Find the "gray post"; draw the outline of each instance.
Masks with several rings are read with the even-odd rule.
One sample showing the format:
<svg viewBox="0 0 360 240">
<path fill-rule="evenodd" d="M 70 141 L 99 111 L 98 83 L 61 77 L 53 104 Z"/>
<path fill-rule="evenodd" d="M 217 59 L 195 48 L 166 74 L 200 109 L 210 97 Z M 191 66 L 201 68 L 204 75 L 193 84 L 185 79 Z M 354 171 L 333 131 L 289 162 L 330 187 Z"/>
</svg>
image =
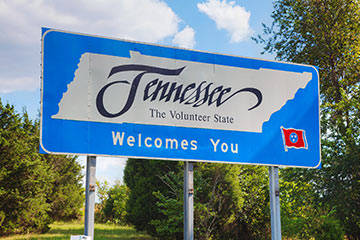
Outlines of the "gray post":
<svg viewBox="0 0 360 240">
<path fill-rule="evenodd" d="M 184 165 L 184 240 L 192 240 L 194 239 L 193 234 L 193 199 L 194 195 L 193 178 L 193 163 L 189 162 L 186 161 Z"/>
<path fill-rule="evenodd" d="M 280 199 L 279 194 L 280 196 L 279 185 L 279 171 L 278 167 L 271 166 L 269 167 L 270 193 L 270 200 L 271 222 L 271 239 L 274 240 L 281 240 L 281 229 L 280 210 Z"/>
<path fill-rule="evenodd" d="M 94 219 L 95 197 L 95 186 L 96 182 L 95 178 L 96 168 L 96 157 L 94 156 L 87 156 L 86 175 L 86 179 L 85 212 L 85 222 L 84 235 L 89 236 L 93 239 L 94 239 Z"/>
</svg>

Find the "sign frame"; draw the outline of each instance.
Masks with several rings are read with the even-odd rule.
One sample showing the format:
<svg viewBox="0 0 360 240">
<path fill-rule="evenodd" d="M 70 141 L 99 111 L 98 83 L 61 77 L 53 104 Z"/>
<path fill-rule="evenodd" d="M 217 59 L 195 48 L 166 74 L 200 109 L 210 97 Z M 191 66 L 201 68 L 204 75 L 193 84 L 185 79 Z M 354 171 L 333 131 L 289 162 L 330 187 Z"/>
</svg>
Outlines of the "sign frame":
<svg viewBox="0 0 360 240">
<path fill-rule="evenodd" d="M 58 154 L 66 154 L 121 157 L 128 157 L 148 159 L 173 160 L 201 162 L 210 162 L 240 164 L 313 168 L 319 168 L 321 163 L 320 126 L 319 122 L 320 116 L 319 78 L 318 69 L 312 66 L 285 62 L 235 56 L 159 45 L 98 36 L 53 29 L 43 28 L 42 33 L 41 105 L 40 120 L 40 149 L 41 153 Z M 269 156 L 269 147 L 265 144 L 273 144 L 270 140 L 266 140 L 262 145 L 268 148 L 260 153 L 253 153 L 257 151 L 249 140 L 259 139 L 254 135 L 264 133 L 251 133 L 213 129 L 195 129 L 187 127 L 181 127 L 135 124 L 118 124 L 135 129 L 133 133 L 137 133 L 144 128 L 146 133 L 159 131 L 172 134 L 170 138 L 177 136 L 181 132 L 183 138 L 179 138 L 179 145 L 183 139 L 188 140 L 186 145 L 191 147 L 191 139 L 185 138 L 185 134 L 192 135 L 198 133 L 212 139 L 214 142 L 208 142 L 213 149 L 214 153 L 206 152 L 197 155 L 193 152 L 175 155 L 171 151 L 153 154 L 148 152 L 157 152 L 158 148 L 143 149 L 139 153 L 130 148 L 139 143 L 133 144 L 132 139 L 140 135 L 133 134 L 127 149 L 123 154 L 118 151 L 114 153 L 102 152 L 91 147 L 97 144 L 93 142 L 95 137 L 83 139 L 89 145 L 80 151 L 76 151 L 81 143 L 69 143 L 74 140 L 74 135 L 68 137 L 57 134 L 52 135 L 55 124 L 48 124 L 56 120 L 61 128 L 65 128 L 67 132 L 78 130 L 90 134 L 98 127 L 102 127 L 106 123 L 93 122 L 80 125 L 81 121 L 50 119 L 47 99 L 55 97 L 47 93 L 50 82 L 49 76 L 54 73 L 55 69 L 50 63 L 58 62 L 50 58 L 58 58 L 59 62 L 67 62 L 66 57 L 53 55 L 48 51 L 56 46 L 62 49 L 53 51 L 58 53 L 69 48 L 76 52 L 83 51 L 78 49 L 87 49 L 91 52 L 108 55 L 112 50 L 108 45 L 116 45 L 120 43 L 138 51 L 145 55 L 154 51 L 159 51 L 160 56 L 174 50 L 179 60 L 189 60 L 202 63 L 206 63 L 210 58 L 214 58 L 214 65 L 223 60 L 227 61 L 224 66 L 239 67 L 233 66 L 229 62 L 236 60 L 238 65 L 245 69 L 255 63 L 256 68 L 262 67 L 292 71 L 304 71 L 304 69 L 312 74 L 310 82 L 313 93 L 308 93 L 308 86 L 298 91 L 294 99 L 289 99 L 279 111 L 286 111 L 282 108 L 290 109 L 286 105 L 299 106 L 295 104 L 299 94 L 304 94 L 303 99 L 309 96 L 313 97 L 311 101 L 306 100 L 306 105 L 310 102 L 315 105 L 310 107 L 315 127 L 307 122 L 306 125 L 312 132 L 306 129 L 306 147 L 291 147 L 285 145 L 283 128 L 302 129 L 299 119 L 294 125 L 279 124 L 276 143 L 277 147 L 281 146 L 283 153 L 274 155 L 271 160 L 261 159 Z M 228 157 L 231 146 L 235 148 L 235 143 L 239 149 L 235 161 Z M 61 150 L 48 148 L 50 142 L 54 144 L 65 144 L 66 147 L 61 146 Z M 219 136 L 224 136 L 227 140 L 233 133 L 238 138 L 231 138 L 233 145 L 228 140 L 223 141 Z M 314 159 L 311 163 L 297 163 L 310 156 Z M 221 143 L 226 143 L 227 154 L 221 154 Z M 61 41 L 54 36 L 51 43 L 48 39 L 52 34 L 61 36 Z M 275 112 L 268 121 L 263 123 L 262 129 L 271 122 Z M 113 136 L 109 142 L 113 141 L 115 135 L 122 131 L 113 131 Z M 206 159 L 205 155 L 218 155 L 211 159 Z M 99 42 L 105 42 L 104 46 L 95 46 Z M 149 135 L 152 139 L 152 146 L 157 138 Z M 215 144 L 219 138 L 218 147 L 215 153 Z M 56 84 L 64 89 L 64 83 L 56 83 Z M 51 103 L 55 102 L 59 105 L 59 98 Z M 250 148 L 250 153 L 246 153 L 246 148 Z M 298 154 L 313 151 L 311 154 Z M 65 85 L 74 79 L 68 79 Z M 197 145 L 195 152 L 201 147 Z M 70 38 L 77 38 L 76 42 Z M 301 120 L 306 121 L 304 115 Z M 73 122 L 67 126 L 68 121 Z M 82 42 L 87 46 L 81 46 Z M 146 143 L 142 142 L 141 147 Z M 292 110 L 292 114 L 297 112 Z M 72 66 L 73 70 L 77 67 Z M 62 77 L 66 75 L 61 73 Z M 63 90 L 60 95 L 64 94 Z M 242 143 L 245 147 L 240 146 Z M 65 43 L 73 43 L 68 45 Z"/>
</svg>

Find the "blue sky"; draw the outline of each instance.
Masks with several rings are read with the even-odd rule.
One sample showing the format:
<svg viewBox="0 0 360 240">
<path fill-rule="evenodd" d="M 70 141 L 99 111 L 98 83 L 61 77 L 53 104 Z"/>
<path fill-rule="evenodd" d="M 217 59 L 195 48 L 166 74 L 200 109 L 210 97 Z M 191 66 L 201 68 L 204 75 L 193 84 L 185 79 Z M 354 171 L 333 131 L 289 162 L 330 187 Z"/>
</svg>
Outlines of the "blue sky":
<svg viewBox="0 0 360 240">
<path fill-rule="evenodd" d="M 41 0 L 0 0 L 0 97 L 3 103 L 13 104 L 19 112 L 25 107 L 32 119 L 37 118 L 40 107 L 41 41 L 41 27 L 46 27 L 105 36 L 187 48 L 205 51 L 229 54 L 254 58 L 273 59 L 271 55 L 261 55 L 262 47 L 251 40 L 251 36 L 255 36 L 262 33 L 262 23 L 271 25 L 272 0 L 240 0 L 236 1 L 220 0 L 97 0 L 79 0 L 69 1 L 55 0 L 51 1 Z M 97 163 L 97 179 L 101 181 L 108 180 L 111 184 L 117 179 L 121 181 L 126 160 L 124 159 L 99 157 Z M 83 166 L 85 161 L 82 156 L 79 160 Z"/>
</svg>

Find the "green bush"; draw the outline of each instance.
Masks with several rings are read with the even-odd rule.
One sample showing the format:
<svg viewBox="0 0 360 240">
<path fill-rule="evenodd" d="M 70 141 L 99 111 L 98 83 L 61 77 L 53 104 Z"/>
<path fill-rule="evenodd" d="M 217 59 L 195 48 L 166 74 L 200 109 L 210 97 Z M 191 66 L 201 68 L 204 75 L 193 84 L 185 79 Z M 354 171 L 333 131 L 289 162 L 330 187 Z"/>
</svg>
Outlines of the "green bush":
<svg viewBox="0 0 360 240">
<path fill-rule="evenodd" d="M 102 182 L 96 181 L 97 189 L 97 194 L 100 202 L 96 204 L 95 209 L 95 221 L 98 223 L 112 223 L 120 225 L 125 225 L 126 223 L 125 216 L 126 218 L 126 203 L 129 197 L 129 189 L 126 185 L 122 185 L 119 180 L 114 182 L 116 183 L 112 186 L 109 186 L 109 183 L 106 181 Z"/>
<path fill-rule="evenodd" d="M 129 195 L 129 190 L 127 186 L 123 185 L 120 184 L 120 182 L 116 182 L 114 186 L 109 189 L 108 193 L 108 197 L 105 202 L 104 209 L 103 208 L 105 218 L 108 222 L 115 223 L 121 225 L 125 225 L 126 207 L 126 202 L 128 201 Z"/>
<path fill-rule="evenodd" d="M 308 240 L 308 239 L 323 240 L 343 240 L 345 235 L 344 229 L 342 228 L 341 223 L 335 216 L 332 211 L 326 214 L 320 214 L 317 210 L 308 208 L 302 211 L 302 216 L 298 216 L 290 218 L 286 216 L 282 219 L 283 225 L 283 235 L 290 238 Z"/>
<path fill-rule="evenodd" d="M 340 221 L 330 214 L 326 215 L 323 215 L 318 218 L 318 223 L 314 230 L 314 238 L 317 240 L 343 240 L 344 238 L 345 233 L 341 225 Z"/>
</svg>

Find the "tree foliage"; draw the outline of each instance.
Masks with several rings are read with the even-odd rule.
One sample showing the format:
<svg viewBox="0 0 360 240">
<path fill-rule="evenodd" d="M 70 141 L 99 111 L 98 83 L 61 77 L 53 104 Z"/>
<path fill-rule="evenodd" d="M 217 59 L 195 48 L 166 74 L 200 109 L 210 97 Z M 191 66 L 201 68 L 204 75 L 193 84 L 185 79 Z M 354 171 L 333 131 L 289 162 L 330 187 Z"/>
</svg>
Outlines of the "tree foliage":
<svg viewBox="0 0 360 240">
<path fill-rule="evenodd" d="M 4 105 L 0 102 L 0 235 L 5 235 L 14 233 L 35 232 L 40 232 L 48 230 L 48 224 L 54 220 L 66 220 L 76 218 L 81 214 L 80 210 L 83 200 L 81 182 L 81 166 L 75 161 L 76 157 L 42 155 L 38 153 L 39 135 L 39 122 L 30 120 L 26 112 L 21 115 L 15 112 L 14 107 L 8 104 Z"/>
<path fill-rule="evenodd" d="M 194 163 L 194 239 L 267 239 L 270 233 L 269 228 L 269 216 L 267 178 L 266 167 L 252 167 L 222 164 Z M 151 235 L 163 239 L 183 239 L 183 163 L 179 162 L 175 166 L 164 168 L 165 164 L 174 162 L 154 161 L 150 164 L 140 160 L 133 160 L 136 164 L 130 162 L 133 171 L 125 171 L 125 178 L 134 182 L 128 186 L 131 192 L 128 207 L 128 212 L 135 212 L 132 208 L 136 206 L 141 218 L 146 219 L 147 223 L 153 227 Z M 131 201 L 137 201 L 143 195 L 149 196 L 151 192 L 153 197 L 151 200 L 154 205 L 153 212 L 149 214 L 148 206 L 143 204 L 134 205 Z M 150 175 L 145 186 L 140 177 L 144 168 L 148 169 L 146 175 Z M 148 165 L 155 165 L 162 164 L 157 168 L 148 168 Z M 160 173 L 159 167 L 167 170 Z M 141 181 L 133 181 L 135 177 Z M 138 176 L 133 175 L 138 172 Z"/>
<path fill-rule="evenodd" d="M 319 67 L 320 75 L 321 107 L 322 149 L 322 156 L 323 168 L 317 171 L 311 170 L 290 170 L 286 176 L 289 181 L 297 181 L 299 177 L 311 185 L 311 193 L 307 195 L 314 200 L 312 206 L 322 211 L 326 210 L 325 215 L 331 212 L 333 216 L 339 219 L 349 239 L 360 239 L 360 123 L 359 119 L 360 113 L 360 4 L 358 0 L 308 0 L 302 1 L 276 0 L 274 4 L 274 10 L 272 14 L 273 22 L 272 27 L 264 26 L 264 34 L 254 40 L 265 45 L 265 51 L 276 54 L 276 59 L 315 65 Z"/>
<path fill-rule="evenodd" d="M 107 192 L 107 197 L 105 201 L 104 202 L 103 212 L 105 221 L 121 225 L 125 225 L 126 221 L 125 222 L 126 212 L 126 202 L 128 201 L 129 195 L 129 190 L 127 186 L 126 185 L 122 185 L 119 181 L 116 181 L 114 185 L 115 186 L 110 187 L 108 191 Z"/>
<path fill-rule="evenodd" d="M 344 231 L 339 220 L 335 215 L 335 211 L 322 203 L 318 198 L 316 189 L 317 189 L 316 185 L 310 183 L 312 182 L 305 179 L 307 174 L 301 174 L 299 170 L 295 171 L 292 169 L 282 169 L 281 173 L 282 177 L 280 184 L 281 192 L 281 208 L 282 234 L 285 236 L 297 239 L 323 239 L 342 240 L 344 237 Z"/>
<path fill-rule="evenodd" d="M 132 159 L 128 159 L 124 172 L 124 181 L 130 190 L 129 197 L 126 207 L 127 210 L 126 221 L 134 225 L 137 230 L 141 231 L 145 231 L 152 235 L 156 235 L 156 230 L 154 226 L 150 224 L 150 220 L 161 220 L 164 216 L 157 207 L 157 199 L 152 193 L 159 191 L 163 193 L 168 192 L 167 186 L 161 181 L 161 176 L 171 171 L 176 171 L 178 167 L 178 162 L 174 162 L 150 160 Z"/>
<path fill-rule="evenodd" d="M 96 183 L 96 193 L 99 200 L 99 202 L 96 202 L 95 205 L 95 222 L 98 223 L 106 223 L 107 221 L 106 216 L 105 218 L 104 210 L 106 201 L 108 198 L 108 192 L 110 188 L 110 186 L 109 182 L 105 180 L 106 181 L 101 182 L 97 180 Z"/>
<path fill-rule="evenodd" d="M 239 239 L 269 239 L 271 235 L 270 221 L 269 188 L 269 183 L 268 168 L 261 166 L 242 166 L 238 166 L 240 172 L 239 175 L 239 180 L 240 188 L 244 193 L 243 197 L 244 199 L 244 204 L 239 213 L 239 217 L 241 230 L 239 234 Z M 241 238 L 240 236 L 247 234 L 247 238 Z"/>
<path fill-rule="evenodd" d="M 48 164 L 49 168 L 48 174 L 52 175 L 53 181 L 49 183 L 52 189 L 53 190 L 47 193 L 47 201 L 52 206 L 48 213 L 52 220 L 59 221 L 67 221 L 79 218 L 82 215 L 81 208 L 84 202 L 84 190 L 82 186 L 82 180 L 83 176 L 81 172 L 82 166 L 76 162 L 76 157 L 72 156 L 54 155 L 41 155 L 42 159 Z"/>
<path fill-rule="evenodd" d="M 36 134 L 37 130 L 25 114 L 23 119 L 16 113 L 13 106 L 0 104 L 0 207 L 0 211 L 2 216 L 0 230 L 1 235 L 12 233 L 17 233 L 29 231 L 46 230 L 47 225 L 51 220 L 47 213 L 51 208 L 51 204 L 47 202 L 47 193 L 52 191 L 51 186 L 47 183 L 53 181 L 52 176 L 45 173 L 49 170 L 49 166 L 37 155 L 36 145 L 32 144 L 37 140 Z"/>
<path fill-rule="evenodd" d="M 112 223 L 120 225 L 126 225 L 125 215 L 126 217 L 126 203 L 129 197 L 129 190 L 127 186 L 122 184 L 119 180 L 115 181 L 114 185 L 110 186 L 106 180 L 103 182 L 96 181 L 97 189 L 97 195 L 99 199 L 99 203 L 96 203 L 95 210 L 95 221 L 99 223 Z"/>
</svg>

